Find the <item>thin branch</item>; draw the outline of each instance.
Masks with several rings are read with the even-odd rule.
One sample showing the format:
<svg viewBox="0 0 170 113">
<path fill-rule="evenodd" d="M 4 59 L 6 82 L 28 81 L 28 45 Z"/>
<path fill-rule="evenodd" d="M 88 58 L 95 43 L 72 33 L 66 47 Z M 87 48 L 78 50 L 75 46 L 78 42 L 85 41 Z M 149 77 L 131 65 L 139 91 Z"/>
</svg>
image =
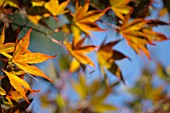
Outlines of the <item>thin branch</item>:
<svg viewBox="0 0 170 113">
<path fill-rule="evenodd" d="M 53 42 L 57 44 L 63 48 L 66 49 L 66 48 L 62 43 L 51 36 L 50 35 L 51 33 L 59 31 L 59 28 L 58 30 L 56 29 L 53 31 L 48 32 L 44 32 L 40 30 L 30 26 L 24 25 L 20 25 L 16 23 L 12 22 L 11 23 L 11 24 L 21 27 L 30 28 L 28 29 L 32 28 L 32 30 L 33 30 L 42 34 L 43 34 Z"/>
<path fill-rule="evenodd" d="M 41 31 L 38 29 L 34 28 L 30 26 L 22 25 L 17 24 L 17 23 L 12 22 L 10 23 L 19 27 L 21 27 L 30 28 L 28 29 L 32 28 L 32 30 L 36 31 L 45 35 L 46 35 L 46 32 Z"/>
<path fill-rule="evenodd" d="M 53 42 L 59 45 L 63 48 L 67 50 L 65 46 L 59 41 L 55 39 L 51 36 L 48 34 L 45 35 Z"/>
<path fill-rule="evenodd" d="M 103 22 L 101 23 L 112 28 L 116 31 L 119 29 L 120 29 L 120 27 L 110 23 L 106 22 Z"/>
<path fill-rule="evenodd" d="M 33 76 L 25 71 L 25 73 L 29 75 L 29 76 L 37 81 L 40 81 Z"/>
<path fill-rule="evenodd" d="M 102 10 L 102 9 L 95 5 L 96 4 L 90 3 L 90 5 L 94 8 L 98 10 Z"/>
<path fill-rule="evenodd" d="M 8 62 L 8 59 L 0 58 L 0 60 L 7 62 Z"/>
</svg>

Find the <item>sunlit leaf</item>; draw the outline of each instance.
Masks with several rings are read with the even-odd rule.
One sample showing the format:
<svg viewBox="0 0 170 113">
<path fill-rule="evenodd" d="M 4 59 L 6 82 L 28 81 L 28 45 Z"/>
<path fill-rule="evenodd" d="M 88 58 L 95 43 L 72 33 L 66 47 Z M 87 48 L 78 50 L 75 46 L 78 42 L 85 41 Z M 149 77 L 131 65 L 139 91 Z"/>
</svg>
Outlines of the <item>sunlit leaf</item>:
<svg viewBox="0 0 170 113">
<path fill-rule="evenodd" d="M 13 61 L 18 62 L 24 62 L 29 64 L 40 63 L 45 61 L 51 58 L 54 58 L 56 56 L 50 56 L 45 54 L 39 53 L 26 53 L 23 55 L 17 55 L 14 59 L 13 57 Z"/>
<path fill-rule="evenodd" d="M 66 1 L 61 3 L 60 5 L 58 0 L 40 1 L 42 0 L 39 1 L 32 1 L 32 6 L 34 7 L 29 7 L 27 10 L 28 14 L 27 16 L 34 24 L 38 24 L 38 23 L 40 20 L 41 19 L 44 17 L 49 17 L 50 15 L 55 16 L 57 16 L 65 13 L 69 11 L 64 9 L 67 7 L 67 6 L 70 0 L 66 0 Z"/>
<path fill-rule="evenodd" d="M 30 34 L 32 30 L 31 28 L 24 37 L 25 38 L 23 38 L 16 44 L 15 49 L 13 54 L 13 58 L 14 60 L 16 56 L 19 55 L 23 55 L 26 51 L 27 50 L 30 43 Z"/>
<path fill-rule="evenodd" d="M 130 0 L 109 0 L 110 2 L 111 8 L 114 12 L 116 16 L 120 18 L 122 20 L 124 20 L 124 15 L 129 14 L 132 10 L 133 9 L 129 6 L 127 5 L 132 1 Z"/>
<path fill-rule="evenodd" d="M 0 2 L 0 6 L 4 5 L 4 6 L 8 5 L 12 7 L 18 8 L 18 4 L 17 6 L 18 2 L 15 0 L 1 0 Z"/>
<path fill-rule="evenodd" d="M 27 15 L 27 16 L 30 20 L 32 22 L 35 24 L 39 24 L 38 23 L 42 17 L 39 15 Z"/>
<path fill-rule="evenodd" d="M 86 84 L 86 80 L 84 76 L 80 75 L 79 78 L 79 82 L 72 81 L 72 86 L 77 93 L 80 97 L 80 99 L 83 99 L 81 100 L 85 99 L 86 95 L 87 97 L 88 91 Z"/>
<path fill-rule="evenodd" d="M 27 82 L 24 80 L 15 75 L 10 72 L 8 72 L 4 70 L 3 70 L 8 77 L 10 81 L 10 83 L 15 89 L 17 91 L 21 94 L 19 95 L 22 95 L 25 100 L 29 103 L 28 98 L 27 100 L 25 89 L 29 90 L 33 93 L 34 93 Z"/>
<path fill-rule="evenodd" d="M 10 90 L 7 96 L 7 98 L 9 98 L 13 100 L 18 101 L 21 99 L 23 99 L 23 95 L 19 94 L 21 93 L 17 91 Z M 13 74 L 13 76 L 14 76 L 14 75 Z"/>
<path fill-rule="evenodd" d="M 104 68 L 108 69 L 111 73 L 115 75 L 124 82 L 124 81 L 123 77 L 119 68 L 115 62 L 116 60 L 120 60 L 124 58 L 128 58 L 128 57 L 117 51 L 112 49 L 113 46 L 117 44 L 120 40 L 118 40 L 116 41 L 107 43 L 107 44 L 102 43 L 104 44 L 102 44 L 97 52 L 97 56 L 99 65 L 103 74 L 105 73 L 104 70 Z"/>
<path fill-rule="evenodd" d="M 2 54 L 7 57 L 9 57 L 11 56 L 6 53 L 9 53 L 14 51 L 14 48 L 15 44 L 13 43 L 8 43 L 4 44 L 5 38 L 5 24 L 2 30 L 2 32 L 0 38 L 0 54 Z"/>
<path fill-rule="evenodd" d="M 73 34 L 74 39 L 73 42 L 75 45 L 81 38 L 81 31 L 78 26 L 72 25 L 71 28 L 71 30 Z"/>
<path fill-rule="evenodd" d="M 74 58 L 71 62 L 69 72 L 73 73 L 74 72 L 79 69 L 80 65 L 80 63 L 75 59 Z"/>
<path fill-rule="evenodd" d="M 50 79 L 45 73 L 35 66 L 31 65 L 29 65 L 26 63 L 21 62 L 13 61 L 18 67 L 27 73 L 38 76 L 42 77 L 52 82 L 53 80 Z"/>
<path fill-rule="evenodd" d="M 6 95 L 6 91 L 1 87 L 0 88 L 0 95 Z"/>
<path fill-rule="evenodd" d="M 32 2 L 31 2 L 33 7 L 38 6 L 43 6 L 45 2 L 46 1 L 38 0 L 32 0 Z"/>
<path fill-rule="evenodd" d="M 140 55 L 141 50 L 150 60 L 150 54 L 147 48 L 147 44 L 154 45 L 153 42 L 158 41 L 162 41 L 167 40 L 167 38 L 164 34 L 156 32 L 152 30 L 152 27 L 159 25 L 167 25 L 166 23 L 158 20 L 146 20 L 138 18 L 133 20 L 134 21 L 129 22 L 128 23 L 129 19 L 128 14 L 127 17 L 125 21 L 123 23 L 120 29 L 120 32 L 119 32 L 127 41 L 129 45 L 130 46 L 134 49 L 136 53 Z"/>
<path fill-rule="evenodd" d="M 79 62 L 83 64 L 88 65 L 86 64 L 93 66 L 94 68 L 94 64 L 89 57 L 88 58 L 85 54 L 90 52 L 94 50 L 96 47 L 97 46 L 91 45 L 83 45 L 83 44 L 85 40 L 85 38 L 82 38 L 81 40 L 76 43 L 77 44 L 72 43 L 72 46 L 70 43 L 65 41 L 64 43 L 66 46 L 71 55 Z"/>
<path fill-rule="evenodd" d="M 90 0 L 86 0 L 85 4 L 83 5 L 85 6 L 78 6 L 78 0 L 76 6 L 76 10 L 74 14 L 73 15 L 73 21 L 74 25 L 78 27 L 78 28 L 84 32 L 89 35 L 91 35 L 90 31 L 105 31 L 99 27 L 98 26 L 98 25 L 94 23 L 101 18 L 106 12 L 109 8 L 107 8 L 104 10 L 103 11 L 97 10 L 88 11 Z M 73 32 L 75 32 L 74 30 Z"/>
<path fill-rule="evenodd" d="M 57 0 L 50 0 L 49 2 L 45 3 L 45 8 L 49 10 L 52 15 L 55 16 L 63 14 L 67 12 L 69 11 L 64 9 L 67 7 L 67 6 L 70 0 L 66 0 L 66 1 L 60 4 L 59 5 L 59 1 Z"/>
<path fill-rule="evenodd" d="M 31 74 L 45 78 L 50 81 L 52 81 L 48 76 L 43 73 L 40 69 L 35 66 L 27 65 L 29 64 L 40 63 L 45 61 L 51 58 L 55 58 L 55 56 L 50 56 L 40 53 L 33 53 L 29 51 L 28 52 L 28 47 L 30 42 L 30 38 L 31 28 L 28 32 L 16 45 L 13 56 L 11 61 L 15 64 L 21 69 L 27 73 Z"/>
<path fill-rule="evenodd" d="M 66 104 L 63 97 L 61 96 L 63 95 L 57 95 L 56 101 L 60 108 L 64 108 L 66 105 Z"/>
<path fill-rule="evenodd" d="M 108 96 L 111 92 L 111 90 L 105 89 L 104 90 L 101 86 L 101 81 L 97 80 L 93 81 L 93 83 L 91 84 L 87 84 L 86 79 L 84 76 L 80 75 L 79 77 L 79 81 L 78 82 L 72 81 L 72 85 L 74 89 L 80 97 L 80 101 L 78 102 L 79 104 L 80 102 L 80 107 L 84 108 L 83 107 L 87 108 L 86 107 L 90 110 L 90 111 L 100 113 L 111 110 L 112 111 L 116 110 L 116 107 L 113 105 L 105 103 L 105 101 Z M 86 105 L 85 102 L 86 102 L 87 102 Z M 85 104 L 81 104 L 82 103 L 83 103 Z"/>
</svg>

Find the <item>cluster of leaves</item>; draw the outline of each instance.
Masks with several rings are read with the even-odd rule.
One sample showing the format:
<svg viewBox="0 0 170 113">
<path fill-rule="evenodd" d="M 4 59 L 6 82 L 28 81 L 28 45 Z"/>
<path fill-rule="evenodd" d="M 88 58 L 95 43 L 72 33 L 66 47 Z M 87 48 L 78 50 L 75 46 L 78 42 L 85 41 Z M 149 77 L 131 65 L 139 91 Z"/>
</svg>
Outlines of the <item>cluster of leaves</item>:
<svg viewBox="0 0 170 113">
<path fill-rule="evenodd" d="M 78 81 L 71 79 L 71 85 L 74 90 L 78 95 L 79 98 L 76 101 L 72 102 L 72 100 L 66 97 L 65 99 L 63 96 L 64 95 L 59 94 L 54 98 L 56 99 L 49 100 L 47 99 L 48 95 L 52 92 L 52 89 L 46 93 L 46 96 L 43 95 L 40 97 L 43 105 L 46 109 L 47 108 L 50 106 L 54 105 L 56 106 L 54 112 L 57 113 L 69 113 L 67 112 L 74 113 L 103 113 L 103 112 L 116 110 L 117 108 L 111 104 L 105 102 L 112 91 L 110 86 L 109 90 L 108 87 L 100 80 L 94 80 L 93 83 L 89 84 L 88 85 L 86 79 L 83 75 L 79 75 L 78 77 Z M 77 95 L 73 95 L 71 96 L 75 96 Z"/>
<path fill-rule="evenodd" d="M 30 29 L 26 35 L 20 40 L 18 41 L 17 39 L 15 43 L 5 43 L 4 45 L 5 35 L 5 24 L 4 26 L 0 37 L 1 43 L 1 54 L 7 58 L 3 60 L 7 61 L 6 62 L 6 66 L 2 69 L 5 75 L 1 77 L 2 84 L 0 85 L 2 86 L 1 89 L 2 90 L 1 95 L 2 95 L 5 100 L 6 98 L 8 104 L 12 105 L 12 100 L 18 102 L 22 99 L 24 98 L 28 103 L 30 103 L 26 96 L 27 92 L 29 92 L 35 94 L 36 91 L 37 93 L 37 90 L 32 90 L 30 86 L 24 79 L 25 74 L 27 74 L 31 76 L 34 75 L 42 77 L 52 82 L 53 81 L 38 68 L 35 66 L 34 66 L 30 64 L 40 63 L 45 61 L 51 58 L 53 58 L 56 56 L 49 56 L 45 54 L 39 53 L 34 53 L 29 50 L 28 49 L 29 44 L 30 40 L 30 34 L 32 30 Z M 8 84 L 10 83 L 9 87 L 6 86 L 7 82 Z"/>
<path fill-rule="evenodd" d="M 161 64 L 157 64 L 156 73 L 154 72 L 149 71 L 151 70 L 144 69 L 142 76 L 140 77 L 133 88 L 128 89 L 131 94 L 135 96 L 134 100 L 125 104 L 131 108 L 132 108 L 135 113 L 138 113 L 142 111 L 146 113 L 168 113 L 170 110 L 170 101 L 169 103 L 170 98 L 168 94 L 169 93 L 169 89 L 166 88 L 169 87 L 169 79 L 166 78 L 170 76 L 169 75 L 167 71 L 165 69 Z M 157 80 L 162 80 L 165 82 L 161 82 L 161 84 L 157 86 L 154 86 L 154 78 L 157 78 Z M 150 105 L 146 108 L 145 109 L 145 105 L 148 105 L 146 104 Z M 140 103 L 141 102 L 143 103 Z M 150 103 L 152 104 L 149 104 Z"/>
<path fill-rule="evenodd" d="M 120 108 L 111 104 L 105 103 L 108 101 L 104 101 L 110 98 L 107 98 L 111 95 L 109 94 L 115 95 L 121 93 L 115 90 L 119 85 L 120 82 L 116 82 L 109 86 L 109 87 L 103 82 L 105 81 L 98 80 L 94 80 L 91 84 L 87 84 L 87 79 L 82 75 L 78 75 L 78 80 L 75 80 L 77 81 L 71 79 L 71 86 L 78 95 L 78 100 L 77 98 L 75 102 L 71 98 L 65 97 L 63 97 L 62 93 L 57 95 L 54 99 L 50 100 L 47 98 L 54 89 L 50 89 L 50 91 L 47 91 L 46 96 L 42 95 L 40 98 L 42 102 L 44 108 L 47 108 L 53 105 L 58 107 L 54 110 L 57 113 L 65 113 L 69 112 L 74 113 L 103 113 L 107 111 L 113 110 L 117 112 L 121 112 Z M 124 107 L 123 105 L 123 107 L 128 109 L 132 112 L 139 113 L 143 112 L 148 113 L 169 113 L 170 108 L 170 104 L 169 99 L 170 101 L 169 92 L 169 87 L 170 83 L 169 78 L 170 74 L 169 73 L 169 66 L 166 70 L 161 64 L 158 63 L 156 69 L 152 71 L 144 68 L 140 76 L 132 87 L 128 87 L 125 89 L 126 93 L 133 96 L 134 97 L 129 100 L 123 100 Z M 157 81 L 161 82 L 158 86 Z M 63 81 L 67 82 L 69 81 L 65 80 Z M 73 93 L 73 98 L 75 94 Z M 156 82 L 153 80 L 157 80 Z"/>
<path fill-rule="evenodd" d="M 129 57 L 118 51 L 112 48 L 123 39 L 125 39 L 129 46 L 139 55 L 143 52 L 150 60 L 150 53 L 147 47 L 148 44 L 155 45 L 155 41 L 159 42 L 169 39 L 163 34 L 152 30 L 154 27 L 160 25 L 168 25 L 168 23 L 158 20 L 151 19 L 146 21 L 145 17 L 149 15 L 149 8 L 152 4 L 153 0 L 136 1 L 132 0 L 114 0 L 104 1 L 105 5 L 98 4 L 92 0 L 66 0 L 62 2 L 58 0 L 2 0 L 0 2 L 1 9 L 0 10 L 0 18 L 2 29 L 0 40 L 0 53 L 5 63 L 2 70 L 4 74 L 1 79 L 1 93 L 4 105 L 19 106 L 23 103 L 19 101 L 23 99 L 28 103 L 29 103 L 27 96 L 31 93 L 35 94 L 39 90 L 32 90 L 29 84 L 24 79 L 25 74 L 39 76 L 44 78 L 52 82 L 52 80 L 38 68 L 32 64 L 40 63 L 55 57 L 40 53 L 32 53 L 28 48 L 30 41 L 30 34 L 32 30 L 43 34 L 53 42 L 64 48 L 72 58 L 69 64 L 68 70 L 68 74 L 83 71 L 84 73 L 88 65 L 95 69 L 96 67 L 94 62 L 86 54 L 95 51 L 100 69 L 105 80 L 104 80 L 108 87 L 110 86 L 107 80 L 107 70 L 117 77 L 123 82 L 125 83 L 121 70 L 115 62 Z M 116 108 L 109 104 L 104 103 L 105 98 L 111 93 L 108 89 L 104 91 L 102 95 L 98 95 L 98 91 L 100 90 L 100 83 L 95 81 L 90 86 L 86 85 L 85 79 L 80 75 L 80 83 L 73 82 L 72 84 L 74 89 L 80 96 L 80 106 L 75 110 L 79 113 L 90 112 L 103 112 L 107 109 L 114 110 Z M 116 31 L 122 38 L 115 41 L 111 41 L 106 43 L 105 39 L 102 44 L 98 46 L 90 43 L 86 44 L 86 40 L 90 41 L 93 36 L 92 32 L 104 32 L 108 29 L 104 29 L 95 22 L 99 22 L 106 27 L 115 26 L 112 30 Z M 13 25 L 17 28 L 15 29 L 30 28 L 24 37 L 18 41 L 18 37 L 14 40 L 10 42 L 9 41 L 5 42 L 8 32 L 5 33 L 5 29 L 10 28 L 14 29 Z M 55 33 L 60 31 L 63 32 L 66 37 L 71 37 L 71 39 L 64 39 L 60 42 L 51 36 L 51 33 Z M 14 17 L 19 16 L 26 20 L 25 25 L 16 23 Z M 62 111 L 64 105 L 65 106 L 60 94 L 58 98 L 60 102 L 61 112 L 74 112 L 72 111 Z M 58 24 L 53 28 L 48 24 L 47 20 L 51 18 Z M 102 16 L 108 18 L 113 17 L 110 24 L 106 24 L 104 17 L 102 20 Z M 41 29 L 37 29 L 37 25 L 43 27 L 50 32 L 45 32 Z M 67 19 L 68 23 L 60 24 L 63 18 Z M 96 96 L 89 99 L 89 92 Z M 97 104 L 94 104 L 94 101 L 98 101 Z M 24 110 L 30 105 L 27 104 Z M 142 6 L 146 4 L 146 7 Z M 139 13 L 141 10 L 142 14 Z M 19 108 L 20 110 L 24 109 Z"/>
</svg>

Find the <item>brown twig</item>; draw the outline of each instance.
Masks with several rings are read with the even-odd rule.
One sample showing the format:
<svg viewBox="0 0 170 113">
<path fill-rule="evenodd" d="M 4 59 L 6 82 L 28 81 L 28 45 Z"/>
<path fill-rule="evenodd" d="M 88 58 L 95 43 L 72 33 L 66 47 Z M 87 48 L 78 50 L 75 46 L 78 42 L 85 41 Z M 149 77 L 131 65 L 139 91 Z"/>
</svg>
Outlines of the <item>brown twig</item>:
<svg viewBox="0 0 170 113">
<path fill-rule="evenodd" d="M 60 31 L 55 29 L 56 30 L 48 32 L 44 32 L 38 29 L 31 26 L 24 25 L 20 25 L 16 23 L 12 22 L 11 23 L 11 24 L 21 27 L 30 28 L 28 29 L 32 28 L 32 30 L 33 30 L 42 34 L 43 34 L 53 42 L 57 44 L 63 48 L 66 49 L 66 48 L 62 43 L 51 36 L 50 34 L 55 32 L 58 31 Z"/>
</svg>

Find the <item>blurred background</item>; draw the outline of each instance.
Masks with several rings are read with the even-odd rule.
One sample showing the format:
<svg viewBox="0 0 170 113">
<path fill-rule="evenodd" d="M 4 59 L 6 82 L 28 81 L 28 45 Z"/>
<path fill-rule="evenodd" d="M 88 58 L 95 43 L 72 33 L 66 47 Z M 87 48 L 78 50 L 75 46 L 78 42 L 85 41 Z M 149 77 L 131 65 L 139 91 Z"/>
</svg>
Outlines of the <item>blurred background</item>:
<svg viewBox="0 0 170 113">
<path fill-rule="evenodd" d="M 8 37 L 16 35 L 15 33 L 19 26 L 22 28 L 19 34 L 19 39 L 23 37 L 30 28 L 24 26 L 32 26 L 35 28 L 31 33 L 31 40 L 29 48 L 32 52 L 41 52 L 50 55 L 57 55 L 56 59 L 51 59 L 43 63 L 36 65 L 45 73 L 55 81 L 52 83 L 40 78 L 36 80 L 26 75 L 26 79 L 31 85 L 32 89 L 37 89 L 42 90 L 34 96 L 29 97 L 34 99 L 26 111 L 33 113 L 106 113 L 169 113 L 170 111 L 170 60 L 170 39 L 162 42 L 153 42 L 157 45 L 153 46 L 147 45 L 148 48 L 151 54 L 151 61 L 144 55 L 138 56 L 131 47 L 127 44 L 126 40 L 122 40 L 117 44 L 115 45 L 113 49 L 118 51 L 129 57 L 129 59 L 123 59 L 116 62 L 122 73 L 126 84 L 124 84 L 115 76 L 110 72 L 106 70 L 109 87 L 105 84 L 103 73 L 102 75 L 97 59 L 96 51 L 89 53 L 88 55 L 95 64 L 95 67 L 87 66 L 84 70 L 82 67 L 74 72 L 69 71 L 72 58 L 66 50 L 54 41 L 62 42 L 64 40 L 72 41 L 72 34 L 66 33 L 59 29 L 69 30 L 63 27 L 71 21 L 67 15 L 61 15 L 57 17 L 58 21 L 54 17 L 42 18 L 38 24 L 36 24 L 21 14 L 25 12 L 20 11 L 20 13 L 12 16 L 12 24 L 11 22 L 8 29 Z M 158 19 L 168 23 L 170 23 L 170 0 L 153 0 L 150 5 L 150 0 L 137 0 L 135 3 L 139 2 L 138 7 L 142 7 L 133 15 L 135 19 L 140 11 L 146 10 L 146 6 L 149 4 L 147 11 L 149 12 L 145 19 Z M 110 9 L 107 14 L 101 18 L 101 21 L 97 21 L 97 24 L 102 28 L 107 30 L 103 32 L 90 32 L 93 34 L 88 38 L 91 40 L 86 40 L 85 44 L 93 43 L 93 45 L 100 46 L 104 40 L 107 42 L 114 41 L 123 38 L 114 29 L 112 26 L 103 25 L 101 22 L 109 22 L 115 25 L 117 20 L 113 12 Z M 101 9 L 105 8 L 104 4 L 108 4 L 108 1 L 100 0 L 91 0 L 90 8 L 94 9 L 99 7 Z M 154 31 L 156 31 L 165 34 L 169 39 L 170 35 L 170 25 L 166 25 L 164 26 L 160 26 L 154 27 Z M 75 11 L 75 8 L 72 0 L 67 7 L 67 9 Z M 79 0 L 80 4 L 84 4 L 84 0 Z M 48 37 L 45 33 L 47 32 L 51 32 Z M 113 22 L 112 17 L 116 21 Z M 82 37 L 86 35 L 83 33 Z M 61 0 L 60 3 L 64 1 Z M 12 38 L 8 40 L 13 40 Z"/>
</svg>

